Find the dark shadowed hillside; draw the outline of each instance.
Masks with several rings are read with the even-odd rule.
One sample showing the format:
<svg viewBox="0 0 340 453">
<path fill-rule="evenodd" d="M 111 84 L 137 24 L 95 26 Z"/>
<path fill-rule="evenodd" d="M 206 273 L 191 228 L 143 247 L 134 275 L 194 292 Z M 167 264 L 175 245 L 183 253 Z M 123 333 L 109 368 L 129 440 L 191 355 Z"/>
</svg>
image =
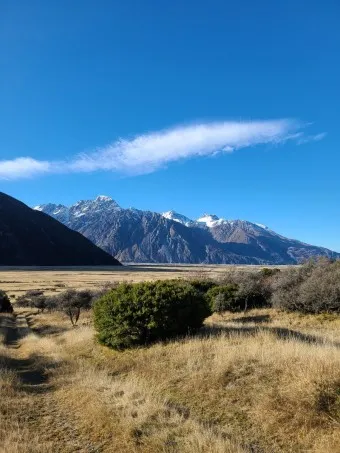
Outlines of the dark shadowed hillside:
<svg viewBox="0 0 340 453">
<path fill-rule="evenodd" d="M 95 245 L 79 233 L 71 230 L 56 220 L 42 212 L 35 211 L 19 201 L 5 194 L 0 191 L 0 265 L 37 266 L 103 265 L 121 265 L 118 261 Z"/>
</svg>

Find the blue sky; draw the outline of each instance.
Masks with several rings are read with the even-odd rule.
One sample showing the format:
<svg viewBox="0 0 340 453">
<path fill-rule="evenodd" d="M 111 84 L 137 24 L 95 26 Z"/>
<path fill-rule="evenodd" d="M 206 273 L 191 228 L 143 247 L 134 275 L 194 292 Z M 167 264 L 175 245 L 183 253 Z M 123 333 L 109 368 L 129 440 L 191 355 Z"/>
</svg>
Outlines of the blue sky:
<svg viewBox="0 0 340 453">
<path fill-rule="evenodd" d="M 264 223 L 281 234 L 340 251 L 339 107 L 340 103 L 340 3 L 336 0 L 275 2 L 271 1 L 181 0 L 68 1 L 5 1 L 0 4 L 0 189 L 31 205 L 52 201 L 67 204 L 101 194 L 110 195 L 123 206 L 162 211 L 174 209 L 194 219 L 207 211 L 229 219 L 238 218 Z"/>
</svg>

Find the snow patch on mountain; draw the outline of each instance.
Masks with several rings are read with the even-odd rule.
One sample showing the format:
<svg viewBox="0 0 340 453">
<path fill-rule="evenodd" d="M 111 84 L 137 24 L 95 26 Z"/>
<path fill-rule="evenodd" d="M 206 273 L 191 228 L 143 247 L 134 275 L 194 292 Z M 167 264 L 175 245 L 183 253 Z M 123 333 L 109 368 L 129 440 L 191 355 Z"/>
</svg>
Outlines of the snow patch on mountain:
<svg viewBox="0 0 340 453">
<path fill-rule="evenodd" d="M 78 218 L 83 216 L 89 213 L 93 213 L 104 212 L 113 210 L 117 209 L 121 209 L 117 202 L 110 197 L 103 195 L 99 195 L 93 200 L 80 200 L 70 207 L 62 205 L 51 204 L 53 203 L 39 205 L 32 208 L 35 210 L 44 212 L 56 218 L 64 223 L 68 222 L 72 218 Z"/>
<path fill-rule="evenodd" d="M 229 222 L 224 219 L 217 216 L 213 214 L 203 214 L 203 216 L 197 219 L 196 222 L 206 225 L 209 228 L 214 227 L 218 225 L 220 225 L 226 222 Z"/>
<path fill-rule="evenodd" d="M 214 214 L 204 213 L 199 219 L 193 220 L 173 210 L 160 214 L 165 218 L 175 221 L 189 227 L 193 227 L 197 226 L 202 227 L 213 228 L 222 225 L 230 226 L 231 227 L 238 222 L 245 226 L 254 228 L 254 226 L 265 230 L 270 231 L 268 227 L 260 223 L 254 223 L 246 221 L 234 220 L 228 220 L 224 218 L 221 218 Z"/>
<path fill-rule="evenodd" d="M 263 229 L 268 230 L 270 229 L 267 227 L 267 226 L 260 223 L 254 223 L 255 225 Z"/>
<path fill-rule="evenodd" d="M 100 195 L 96 197 L 95 202 L 102 202 L 100 201 L 112 202 L 114 201 L 111 197 L 103 195 Z"/>
<path fill-rule="evenodd" d="M 168 211 L 161 214 L 164 218 L 175 221 L 182 224 L 186 226 L 190 226 L 194 224 L 193 220 L 192 220 L 187 217 L 172 210 L 170 211 Z"/>
</svg>

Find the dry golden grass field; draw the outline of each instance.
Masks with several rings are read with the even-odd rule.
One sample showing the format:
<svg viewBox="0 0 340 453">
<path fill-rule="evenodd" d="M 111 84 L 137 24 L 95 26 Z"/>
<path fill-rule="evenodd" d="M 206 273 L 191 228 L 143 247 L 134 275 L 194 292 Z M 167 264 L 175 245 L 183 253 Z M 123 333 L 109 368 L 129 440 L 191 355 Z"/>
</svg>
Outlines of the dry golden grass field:
<svg viewBox="0 0 340 453">
<path fill-rule="evenodd" d="M 189 265 L 132 265 L 134 266 L 112 267 L 73 267 L 47 268 L 12 268 L 0 267 L 0 288 L 8 293 L 10 297 L 20 295 L 31 289 L 41 289 L 47 294 L 63 291 L 68 288 L 83 289 L 95 289 L 102 286 L 107 283 L 127 281 L 131 282 L 148 281 L 159 279 L 185 278 L 195 274 L 216 278 L 232 266 L 214 265 L 209 266 Z M 261 268 L 258 266 L 246 266 L 249 270 Z M 235 266 L 243 270 L 244 266 Z"/>
<path fill-rule="evenodd" d="M 16 309 L 15 316 L 0 314 L 0 453 L 104 452 L 127 453 L 340 453 L 340 318 L 335 315 L 305 315 L 281 312 L 273 309 L 252 310 L 244 314 L 212 315 L 198 335 L 164 344 L 120 352 L 110 350 L 96 343 L 91 312 L 82 313 L 78 327 L 72 328 L 68 319 L 61 313 L 38 313 L 34 310 Z M 116 272 L 91 271 L 84 274 L 80 271 L 47 273 L 41 270 L 34 273 L 7 271 L 0 274 L 1 287 L 17 294 L 25 282 L 25 289 L 52 288 L 59 282 L 71 287 L 91 287 L 113 279 L 142 280 L 141 270 L 129 272 L 124 268 Z M 148 273 L 147 278 L 165 278 L 167 273 Z M 35 287 L 29 285 L 30 274 Z"/>
</svg>

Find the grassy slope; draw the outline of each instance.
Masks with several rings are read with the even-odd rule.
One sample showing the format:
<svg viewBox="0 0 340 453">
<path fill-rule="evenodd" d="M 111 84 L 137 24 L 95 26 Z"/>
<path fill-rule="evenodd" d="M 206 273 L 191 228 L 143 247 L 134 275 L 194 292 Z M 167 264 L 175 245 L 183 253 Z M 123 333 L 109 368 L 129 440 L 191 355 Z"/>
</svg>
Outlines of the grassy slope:
<svg viewBox="0 0 340 453">
<path fill-rule="evenodd" d="M 57 314 L 47 314 L 28 317 L 37 334 L 30 334 L 21 341 L 20 357 L 33 357 L 38 368 L 45 364 L 49 379 L 50 392 L 42 398 L 41 391 L 28 391 L 18 380 L 15 372 L 11 371 L 0 374 L 1 394 L 9 395 L 0 399 L 0 412 L 5 415 L 6 429 L 1 430 L 0 445 L 5 442 L 11 447 L 3 452 L 50 451 L 97 451 L 110 452 L 223 453 L 269 453 L 284 452 L 335 453 L 340 451 L 340 319 L 335 317 L 285 314 L 272 310 L 254 310 L 245 317 L 233 314 L 210 318 L 202 335 L 198 337 L 121 353 L 107 350 L 94 342 L 90 315 L 82 316 L 82 326 L 76 329 L 68 328 L 68 321 Z M 17 429 L 18 404 L 35 414 L 34 421 L 20 419 L 21 429 Z M 45 417 L 48 410 L 55 411 L 53 417 Z M 8 355 L 8 350 L 2 346 L 0 354 Z M 30 434 L 29 448 L 25 434 Z"/>
</svg>

